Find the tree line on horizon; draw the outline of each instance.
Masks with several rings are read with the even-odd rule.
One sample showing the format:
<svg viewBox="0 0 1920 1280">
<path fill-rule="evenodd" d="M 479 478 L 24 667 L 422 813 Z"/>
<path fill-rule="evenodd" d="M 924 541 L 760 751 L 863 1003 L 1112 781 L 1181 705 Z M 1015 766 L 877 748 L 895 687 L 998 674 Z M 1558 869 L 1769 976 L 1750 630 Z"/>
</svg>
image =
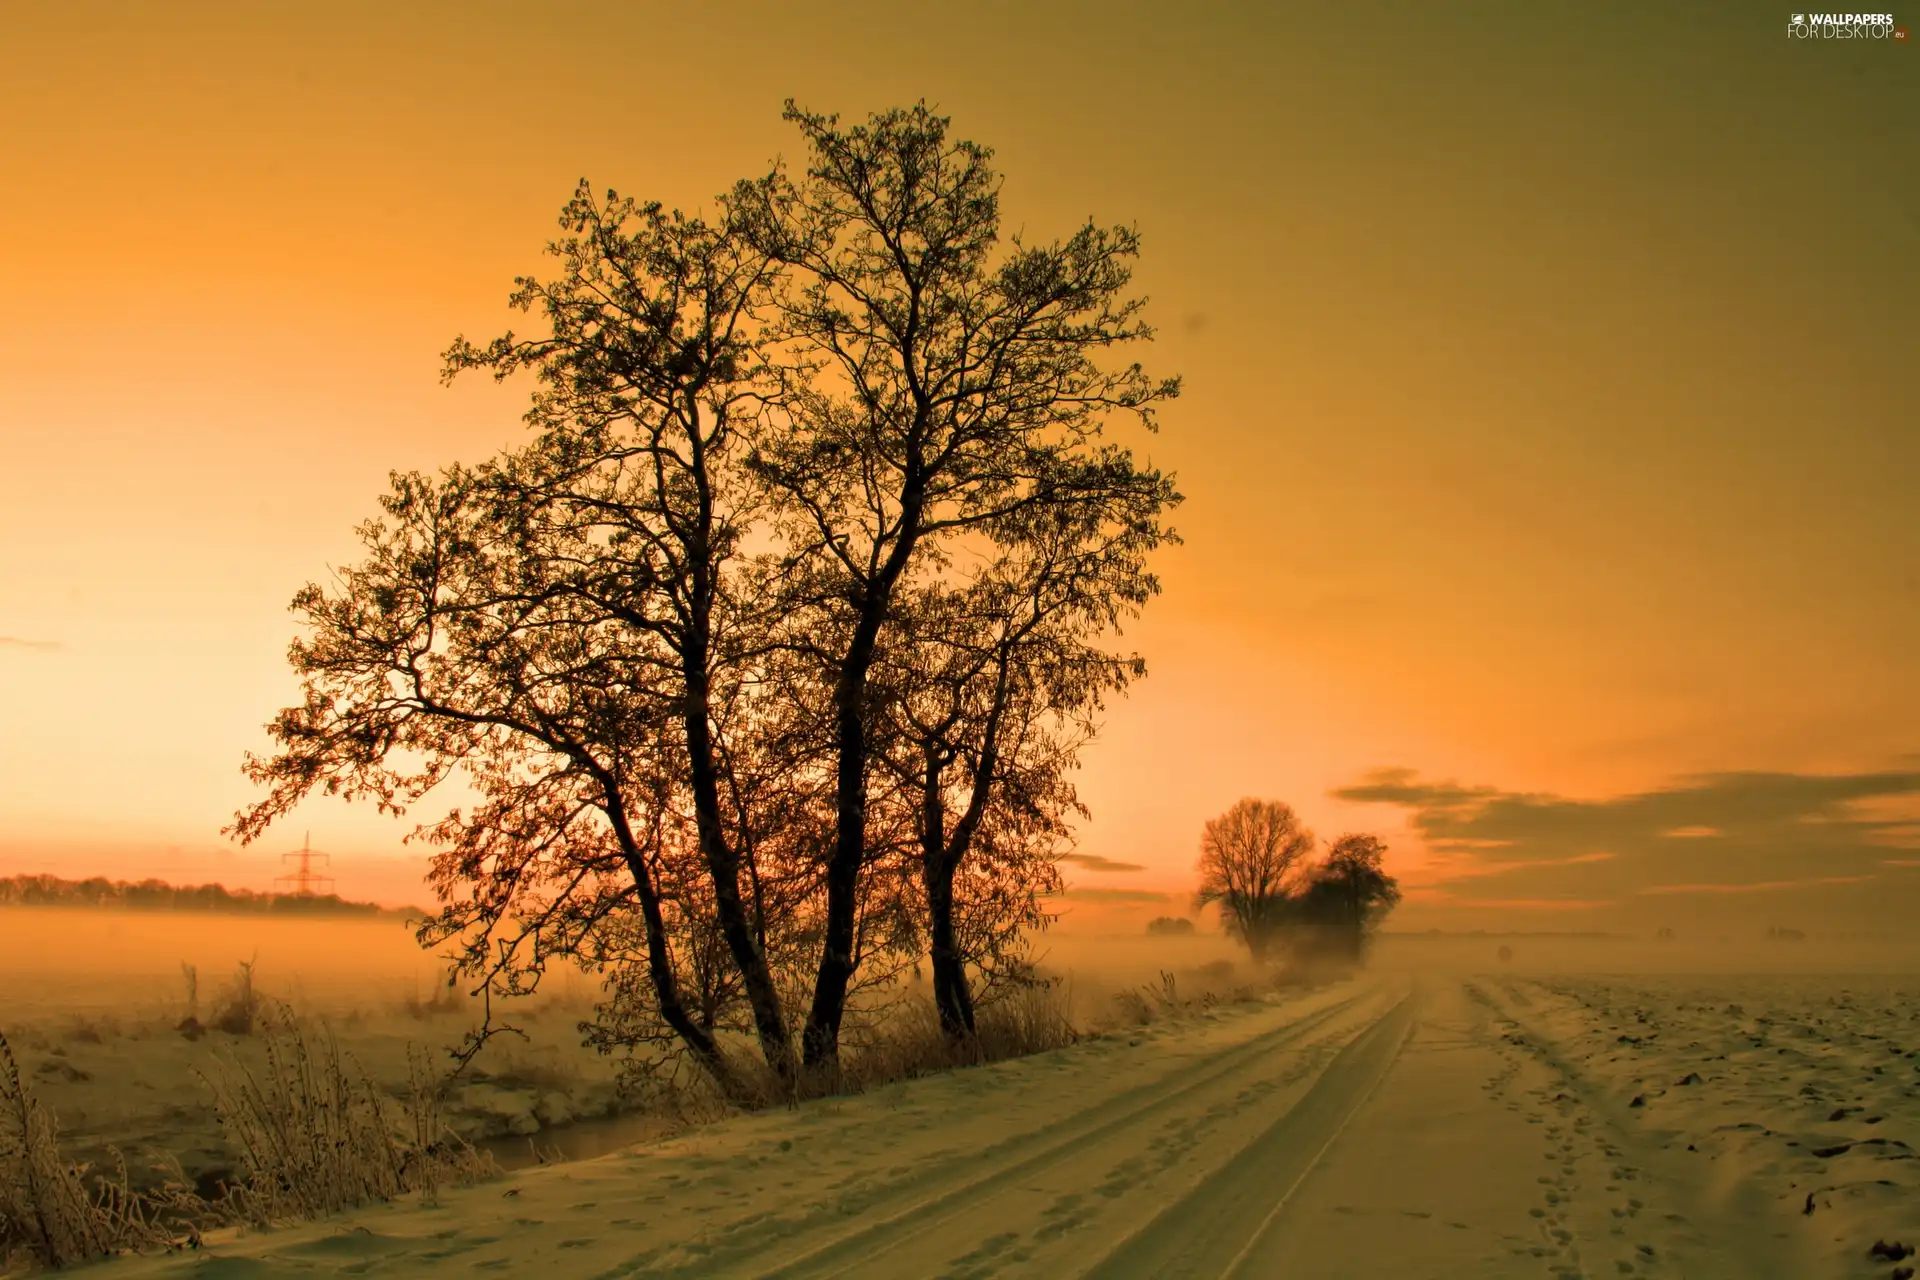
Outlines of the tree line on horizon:
<svg viewBox="0 0 1920 1280">
<path fill-rule="evenodd" d="M 155 878 L 131 881 L 95 877 L 73 880 L 46 874 L 23 874 L 0 878 L 0 907 L 68 907 L 254 913 L 357 915 L 418 915 L 417 910 L 385 908 L 375 903 L 346 900 L 335 894 L 292 894 L 226 887 L 217 883 L 180 887 Z"/>
<path fill-rule="evenodd" d="M 981 1003 L 1031 977 L 1028 935 L 1043 925 L 1080 804 L 1070 776 L 1105 704 L 1146 671 L 1109 641 L 1160 590 L 1148 558 L 1173 535 L 1174 482 L 1103 432 L 1118 422 L 1149 430 L 1179 382 L 1152 378 L 1123 352 L 1153 336 L 1129 287 L 1140 244 L 1133 229 L 1088 224 L 1046 243 L 1003 233 L 993 156 L 920 104 L 850 125 L 788 105 L 807 163 L 738 182 L 702 217 L 580 185 L 562 212 L 551 275 L 518 278 L 511 305 L 536 318 L 538 333 L 450 346 L 443 370 L 531 382 L 530 441 L 477 464 L 393 476 L 379 515 L 358 529 L 365 557 L 293 601 L 306 632 L 289 650 L 303 696 L 269 725 L 276 750 L 244 766 L 266 793 L 229 830 L 251 842 L 313 792 L 366 800 L 401 816 L 457 774 L 475 799 L 419 826 L 441 908 L 419 940 L 457 947 L 458 971 L 490 997 L 531 991 L 549 962 L 564 957 L 600 969 L 609 994 L 590 1033 L 603 1048 L 683 1051 L 733 1097 L 761 1070 L 791 1096 L 837 1073 L 849 1017 L 925 960 L 944 1034 L 965 1043 Z"/>
</svg>

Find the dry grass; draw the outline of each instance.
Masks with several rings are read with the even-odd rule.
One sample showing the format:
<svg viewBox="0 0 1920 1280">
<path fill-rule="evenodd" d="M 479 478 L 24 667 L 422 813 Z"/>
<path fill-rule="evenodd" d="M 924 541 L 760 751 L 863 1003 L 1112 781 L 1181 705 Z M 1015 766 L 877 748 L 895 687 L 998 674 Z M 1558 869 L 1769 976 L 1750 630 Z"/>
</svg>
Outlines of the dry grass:
<svg viewBox="0 0 1920 1280">
<path fill-rule="evenodd" d="M 942 1031 L 933 1003 L 916 995 L 899 1001 L 848 1050 L 841 1078 L 830 1092 L 861 1092 L 890 1082 L 1044 1052 L 1070 1045 L 1081 1038 L 1081 1032 L 1069 1019 L 1059 983 L 1045 980 L 1014 986 L 977 1010 L 974 1036 L 955 1041 Z"/>
<path fill-rule="evenodd" d="M 412 993 L 402 1001 L 401 1007 L 408 1016 L 416 1020 L 429 1020 L 443 1015 L 459 1012 L 467 1008 L 467 1002 L 459 989 L 457 972 L 449 968 L 441 980 L 435 983 L 431 995 L 423 1000 L 416 986 Z"/>
<path fill-rule="evenodd" d="M 1179 996 L 1175 974 L 1162 970 L 1158 984 L 1145 984 L 1115 993 L 1113 997 L 1114 1015 L 1120 1026 L 1129 1028 L 1149 1025 L 1164 1017 L 1183 1011 L 1183 1002 Z"/>
<path fill-rule="evenodd" d="M 1261 1000 L 1281 979 L 1270 973 L 1249 978 L 1228 961 L 1214 961 L 1180 975 L 1162 969 L 1158 981 L 1113 992 L 1109 1009 L 1098 1010 L 1084 1027 L 1073 1014 L 1074 1000 L 1065 978 L 1041 975 L 998 992 L 977 1010 L 975 1035 L 958 1041 L 943 1033 L 935 1006 L 923 991 L 910 992 L 877 1009 L 844 1033 L 841 1069 L 831 1076 L 815 1076 L 803 1085 L 802 1098 L 817 1099 L 860 1093 L 894 1082 L 1051 1051 L 1115 1030 L 1126 1030 L 1231 1004 Z M 709 1122 L 737 1110 L 760 1109 L 794 1103 L 747 1045 L 730 1055 L 738 1078 L 746 1084 L 746 1099 L 727 1102 L 701 1077 L 680 1076 L 648 1097 L 647 1107 L 684 1125 Z"/>
<path fill-rule="evenodd" d="M 60 1153 L 56 1119 L 33 1098 L 4 1033 L 0 1033 L 0 1263 L 61 1267 L 135 1250 L 178 1247 L 197 1242 L 202 1225 L 219 1221 L 222 1215 L 187 1188 L 176 1164 L 156 1191 L 136 1192 L 131 1188 L 125 1163 L 116 1156 L 114 1176 L 93 1172 L 88 1165 L 68 1162 Z"/>
<path fill-rule="evenodd" d="M 211 1088 L 222 1125 L 237 1154 L 242 1175 L 211 1200 L 194 1192 L 176 1160 L 161 1166 L 158 1184 L 136 1189 L 116 1149 L 111 1175 L 63 1157 L 55 1116 L 36 1099 L 6 1037 L 0 1033 L 0 1265 L 58 1268 L 123 1253 L 196 1246 L 205 1230 L 242 1222 L 266 1226 L 313 1218 L 414 1192 L 430 1205 L 443 1185 L 465 1185 L 499 1172 L 492 1161 L 452 1134 L 442 1118 L 443 1085 L 420 1050 L 411 1055 L 412 1083 L 407 1098 L 397 1100 L 380 1091 L 326 1033 L 310 1034 L 283 1007 L 271 1008 L 252 990 L 245 964 L 221 1011 L 245 1011 L 244 1030 L 239 1012 L 217 1020 L 262 1037 L 266 1067 L 255 1072 L 230 1056 L 202 1077 Z"/>
<path fill-rule="evenodd" d="M 421 1056 L 414 1056 L 410 1096 L 398 1105 L 343 1053 L 329 1031 L 313 1037 L 282 1007 L 257 1018 L 265 1043 L 266 1067 L 257 1073 L 230 1057 L 206 1079 L 213 1092 L 223 1127 L 240 1158 L 244 1178 L 228 1193 L 240 1218 L 261 1225 L 309 1219 L 416 1191 L 430 1203 L 443 1183 L 469 1184 L 495 1172 L 492 1162 L 449 1132 L 441 1116 L 442 1087 Z"/>
<path fill-rule="evenodd" d="M 551 1143 L 570 1122 L 620 1115 L 620 1143 L 669 1137 L 742 1110 L 690 1072 L 635 1094 L 616 1089 L 621 1065 L 580 1044 L 575 1025 L 593 1014 L 598 984 L 583 976 L 506 1011 L 530 1038 L 503 1038 L 443 1091 L 418 1059 L 409 1066 L 409 1046 L 445 1047 L 479 1009 L 405 933 L 387 926 L 254 920 L 216 933 L 206 920 L 145 921 L 75 912 L 54 922 L 22 917 L 32 931 L 0 929 L 0 959 L 15 977 L 2 1010 L 46 1114 L 60 1108 L 64 1149 L 110 1173 L 120 1166 L 109 1143 L 122 1145 L 136 1167 L 118 1202 L 90 1170 L 75 1172 L 81 1193 L 110 1217 L 117 1202 L 152 1216 L 167 1197 L 166 1178 L 200 1188 L 200 1215 L 172 1218 L 175 1238 L 214 1222 L 289 1220 L 407 1193 L 423 1195 L 479 1174 L 452 1132 L 495 1148 L 523 1133 Z M 842 1072 L 809 1080 L 800 1095 L 836 1107 L 830 1095 L 859 1093 L 896 1081 L 1055 1049 L 1115 1023 L 1114 990 L 1132 987 L 1150 1020 L 1197 1010 L 1248 981 L 1244 965 L 1226 962 L 1217 939 L 1172 940 L 1148 956 L 1129 938 L 1072 950 L 1056 971 L 1074 975 L 1006 989 L 980 1005 L 976 1037 L 956 1043 L 943 1036 L 924 985 L 900 988 L 891 1003 L 849 1017 Z M 785 1106 L 796 1099 L 765 1076 L 750 1036 L 727 1035 L 740 1074 L 757 1085 L 745 1108 Z M 311 1023 L 284 1025 L 278 995 L 295 993 Z M 61 1187 L 42 1173 L 34 1184 L 58 1221 Z M 183 1160 L 190 1175 L 147 1175 L 170 1151 Z M 1148 983 L 1156 959 L 1168 963 L 1175 985 Z M 22 1160 L 9 1153 L 5 1175 L 24 1187 Z M 30 1217 L 9 1200 L 15 1241 Z M 108 1233 L 143 1249 L 158 1237 Z M 315 1031 L 324 1017 L 341 1038 Z M 270 964 L 232 962 L 251 952 Z"/>
<path fill-rule="evenodd" d="M 956 1040 L 943 1033 L 935 1006 L 922 992 L 911 993 L 889 1003 L 844 1033 L 841 1066 L 837 1072 L 808 1080 L 803 1095 L 811 1098 L 860 1093 L 892 1082 L 1049 1051 L 1075 1043 L 1083 1034 L 1070 1019 L 1062 981 L 1044 978 L 1015 985 L 995 994 L 976 1010 L 974 1035 Z M 762 1087 L 761 1105 L 791 1102 L 770 1079 L 751 1078 Z"/>
<path fill-rule="evenodd" d="M 1242 974 L 1230 961 L 1218 960 L 1178 974 L 1169 970 L 1160 970 L 1156 981 L 1138 984 L 1112 993 L 1106 1015 L 1096 1023 L 1103 1029 L 1133 1030 L 1169 1019 L 1202 1013 L 1221 1006 L 1260 1000 L 1279 987 L 1316 984 L 1319 979 L 1279 970 L 1258 971 L 1250 975 Z"/>
<path fill-rule="evenodd" d="M 638 1108 L 660 1120 L 662 1137 L 736 1114 L 810 1102 L 830 1110 L 833 1097 L 859 1094 L 891 1083 L 1063 1048 L 1084 1037 L 1069 1015 L 1064 983 L 1054 977 L 1008 987 L 977 1008 L 975 1035 L 957 1040 L 944 1035 L 935 1006 L 923 990 L 905 992 L 854 1019 L 843 1029 L 841 1063 L 836 1072 L 815 1072 L 802 1081 L 798 1096 L 781 1084 L 745 1037 L 724 1046 L 738 1088 L 731 1098 L 684 1057 L 669 1054 L 648 1070 L 631 1075 L 624 1086 Z"/>
<path fill-rule="evenodd" d="M 182 960 L 181 967 L 186 994 L 185 1014 L 175 1028 L 189 1040 L 197 1040 L 205 1031 L 199 1019 L 198 978 L 198 967 Z"/>
</svg>

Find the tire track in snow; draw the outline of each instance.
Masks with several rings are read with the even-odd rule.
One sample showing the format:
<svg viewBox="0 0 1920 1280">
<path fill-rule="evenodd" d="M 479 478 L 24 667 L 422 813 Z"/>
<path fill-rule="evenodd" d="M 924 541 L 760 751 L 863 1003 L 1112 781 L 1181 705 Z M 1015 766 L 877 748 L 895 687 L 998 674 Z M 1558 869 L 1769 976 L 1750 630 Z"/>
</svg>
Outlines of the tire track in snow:
<svg viewBox="0 0 1920 1280">
<path fill-rule="evenodd" d="M 1148 1147 L 1152 1130 L 1179 1118 L 1180 1107 L 1206 1101 L 1211 1094 L 1234 1090 L 1250 1072 L 1266 1068 L 1275 1053 L 1317 1042 L 1316 1035 L 1364 1002 L 1380 997 L 1375 986 L 1245 1041 L 1201 1063 L 1113 1096 L 1094 1106 L 967 1158 L 955 1184 L 955 1170 L 945 1165 L 908 1186 L 921 1194 L 890 1194 L 891 1205 L 865 1211 L 860 1224 L 840 1231 L 810 1248 L 805 1246 L 814 1224 L 805 1224 L 776 1243 L 761 1237 L 753 1253 L 777 1252 L 781 1260 L 761 1270 L 745 1267 L 750 1257 L 725 1258 L 723 1248 L 708 1255 L 704 1262 L 763 1280 L 814 1280 L 877 1267 L 875 1274 L 919 1274 L 910 1263 L 897 1259 L 907 1270 L 888 1271 L 884 1259 L 906 1248 L 922 1244 L 1000 1194 L 1024 1190 L 1018 1185 L 1057 1165 L 1111 1151 L 1137 1152 Z M 969 1241 L 979 1238 L 979 1217 L 961 1226 Z"/>
<path fill-rule="evenodd" d="M 1176 1280 L 1185 1276 L 1243 1280 L 1268 1273 L 1254 1264 L 1260 1243 L 1301 1186 L 1394 1065 L 1413 1030 L 1418 1015 L 1418 996 L 1405 996 L 1346 1045 L 1321 1072 L 1311 1088 L 1259 1136 L 1180 1199 L 1166 1206 L 1139 1231 L 1122 1241 L 1085 1274 L 1085 1280 Z"/>
</svg>

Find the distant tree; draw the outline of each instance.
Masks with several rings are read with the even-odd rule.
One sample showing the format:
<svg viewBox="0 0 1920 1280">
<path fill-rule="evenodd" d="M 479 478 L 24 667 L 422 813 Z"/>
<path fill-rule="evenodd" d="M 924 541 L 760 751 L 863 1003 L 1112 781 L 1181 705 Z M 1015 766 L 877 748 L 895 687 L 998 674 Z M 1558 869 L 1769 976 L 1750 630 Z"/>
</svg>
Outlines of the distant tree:
<svg viewBox="0 0 1920 1280">
<path fill-rule="evenodd" d="M 1162 936 L 1188 936 L 1195 933 L 1195 924 L 1190 918 L 1182 917 L 1161 916 L 1150 920 L 1146 927 L 1146 932 L 1151 935 Z"/>
<path fill-rule="evenodd" d="M 1205 825 L 1202 835 L 1197 906 L 1219 903 L 1228 932 L 1247 945 L 1256 963 L 1267 958 L 1292 914 L 1294 882 L 1315 844 L 1314 834 L 1304 826 L 1288 804 L 1247 797 Z"/>
<path fill-rule="evenodd" d="M 1314 868 L 1298 901 L 1299 915 L 1315 949 L 1350 963 L 1359 963 L 1374 927 L 1402 898 L 1397 880 L 1383 869 L 1385 844 L 1373 835 L 1347 834 L 1335 842 L 1322 862 Z"/>
<path fill-rule="evenodd" d="M 345 901 L 336 895 L 308 895 L 265 893 L 242 888 L 230 890 L 219 884 L 177 887 L 153 878 L 134 883 L 96 878 L 76 882 L 43 875 L 0 878 L 0 907 L 58 906 L 109 909 L 195 911 L 228 913 L 379 914 L 406 915 L 407 911 L 389 911 L 373 903 Z"/>
</svg>

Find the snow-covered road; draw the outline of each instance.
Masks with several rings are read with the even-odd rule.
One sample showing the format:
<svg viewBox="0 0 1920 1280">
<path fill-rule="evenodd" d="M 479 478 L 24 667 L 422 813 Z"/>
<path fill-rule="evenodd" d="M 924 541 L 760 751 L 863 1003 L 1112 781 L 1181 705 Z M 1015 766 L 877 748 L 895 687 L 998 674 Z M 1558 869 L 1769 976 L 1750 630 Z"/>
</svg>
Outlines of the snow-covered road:
<svg viewBox="0 0 1920 1280">
<path fill-rule="evenodd" d="M 1680 1068 L 1627 1055 L 1648 1037 L 1617 1036 L 1621 997 L 1603 988 L 1431 973 L 1363 978 L 1257 1005 L 1221 1009 L 1058 1052 L 719 1124 L 657 1147 L 516 1174 L 508 1181 L 444 1195 L 438 1209 L 392 1206 L 325 1223 L 216 1242 L 206 1254 L 116 1263 L 114 1276 L 277 1274 L 776 1277 L 965 1278 L 1355 1277 L 1773 1276 L 1880 1275 L 1847 1233 L 1866 1230 L 1834 1211 L 1816 1220 L 1794 1200 L 1811 1189 L 1711 1145 L 1704 1112 L 1654 1111 L 1644 1073 Z M 1762 1105 L 1734 1073 L 1721 1079 L 1725 1106 Z M 1724 1046 L 1703 1022 L 1683 1048 L 1701 1058 Z M 1862 1051 L 1885 1054 L 1884 1036 L 1868 1036 Z"/>
</svg>

